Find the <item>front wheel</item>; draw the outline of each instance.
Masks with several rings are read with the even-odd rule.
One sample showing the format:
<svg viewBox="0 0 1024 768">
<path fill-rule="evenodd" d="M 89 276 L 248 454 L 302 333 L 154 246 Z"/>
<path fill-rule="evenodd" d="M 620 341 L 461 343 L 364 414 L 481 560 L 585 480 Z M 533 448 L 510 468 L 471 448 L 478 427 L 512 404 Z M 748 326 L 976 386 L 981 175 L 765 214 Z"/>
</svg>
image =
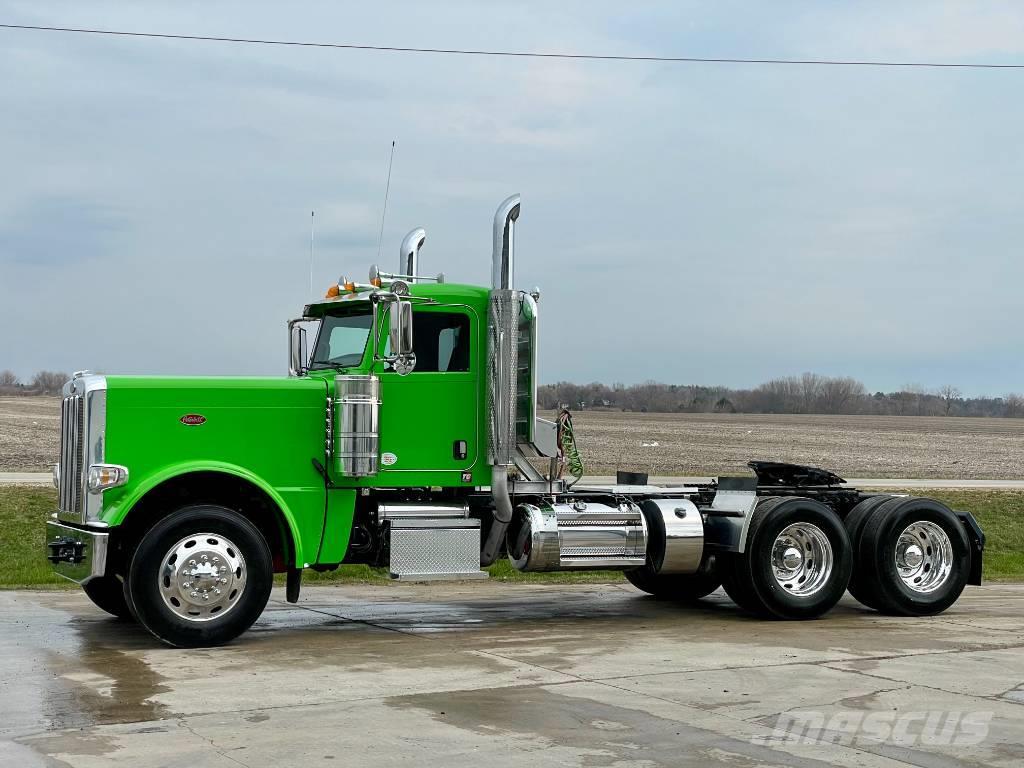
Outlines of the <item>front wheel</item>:
<svg viewBox="0 0 1024 768">
<path fill-rule="evenodd" d="M 127 579 L 126 592 L 138 621 L 158 638 L 175 647 L 196 647 L 220 645 L 233 639 L 250 627 L 262 612 L 269 598 L 273 577 L 272 557 L 267 542 L 253 524 L 236 513 L 223 507 L 201 505 L 185 507 L 159 522 L 143 536 L 131 559 Z"/>
<path fill-rule="evenodd" d="M 125 597 L 123 582 L 113 575 L 94 578 L 83 585 L 83 590 L 89 599 L 98 607 L 108 613 L 120 619 L 129 620 L 133 618 Z"/>
</svg>

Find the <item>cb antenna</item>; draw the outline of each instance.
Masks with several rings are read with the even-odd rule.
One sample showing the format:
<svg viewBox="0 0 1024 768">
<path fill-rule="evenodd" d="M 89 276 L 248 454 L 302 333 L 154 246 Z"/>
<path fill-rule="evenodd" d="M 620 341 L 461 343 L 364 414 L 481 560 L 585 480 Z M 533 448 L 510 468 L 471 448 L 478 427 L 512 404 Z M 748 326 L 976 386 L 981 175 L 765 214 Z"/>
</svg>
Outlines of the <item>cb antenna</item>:
<svg viewBox="0 0 1024 768">
<path fill-rule="evenodd" d="M 309 297 L 312 302 L 313 299 L 313 275 L 314 253 L 314 235 L 315 211 L 311 211 L 310 240 L 309 278 Z"/>
<path fill-rule="evenodd" d="M 381 223 L 378 241 L 377 262 L 379 265 L 381 251 L 383 232 L 385 222 L 390 183 L 395 147 L 396 142 L 393 140 L 391 146 L 388 168 L 386 186 Z"/>
</svg>

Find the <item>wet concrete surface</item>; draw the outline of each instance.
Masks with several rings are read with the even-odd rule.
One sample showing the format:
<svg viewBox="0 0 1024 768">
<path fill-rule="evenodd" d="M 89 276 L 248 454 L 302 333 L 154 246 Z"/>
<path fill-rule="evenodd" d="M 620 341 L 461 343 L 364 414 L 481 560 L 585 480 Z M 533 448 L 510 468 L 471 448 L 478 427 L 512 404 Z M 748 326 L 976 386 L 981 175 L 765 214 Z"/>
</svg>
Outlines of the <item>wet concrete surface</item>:
<svg viewBox="0 0 1024 768">
<path fill-rule="evenodd" d="M 847 598 L 824 620 L 800 623 L 766 622 L 743 616 L 720 591 L 698 609 L 657 601 L 625 585 L 514 585 L 479 582 L 462 584 L 308 587 L 296 607 L 277 593 L 254 629 L 223 649 L 176 650 L 159 645 L 137 626 L 109 618 L 74 592 L 0 592 L 0 766 L 261 766 L 265 765 L 616 766 L 1024 766 L 1024 584 L 969 588 L 954 608 L 939 617 L 912 619 L 879 616 Z M 901 733 L 867 733 L 856 725 L 869 715 L 888 723 L 908 720 Z M 801 717 L 822 718 L 823 732 L 801 730 Z"/>
</svg>

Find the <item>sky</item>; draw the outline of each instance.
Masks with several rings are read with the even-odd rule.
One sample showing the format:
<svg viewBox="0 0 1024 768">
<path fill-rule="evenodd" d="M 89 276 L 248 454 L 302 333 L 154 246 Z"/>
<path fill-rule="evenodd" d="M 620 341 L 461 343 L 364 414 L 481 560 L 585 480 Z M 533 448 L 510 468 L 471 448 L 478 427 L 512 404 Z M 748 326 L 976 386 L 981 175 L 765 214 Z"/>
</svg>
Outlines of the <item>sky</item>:
<svg viewBox="0 0 1024 768">
<path fill-rule="evenodd" d="M 516 286 L 541 289 L 540 380 L 717 384 L 741 387 L 804 371 L 858 377 L 872 390 L 951 384 L 972 395 L 1024 390 L 1024 187 L 1024 70 L 903 69 L 571 61 L 426 55 L 121 38 L 0 29 L 0 366 L 27 377 L 40 368 L 150 374 L 286 374 L 286 323 L 309 300 L 310 211 L 317 212 L 313 280 L 317 296 L 342 274 L 362 279 L 377 256 L 390 142 L 397 142 L 379 262 L 394 270 L 401 236 L 416 226 L 427 228 L 420 269 L 459 282 L 489 282 L 492 216 L 499 202 L 514 191 L 523 195 L 516 254 Z M 30 2 L 0 1 L 0 23 L 403 46 L 710 57 L 870 59 L 1024 63 L 1024 4 L 1017 2 L 597 2 L 187 2 Z"/>
</svg>

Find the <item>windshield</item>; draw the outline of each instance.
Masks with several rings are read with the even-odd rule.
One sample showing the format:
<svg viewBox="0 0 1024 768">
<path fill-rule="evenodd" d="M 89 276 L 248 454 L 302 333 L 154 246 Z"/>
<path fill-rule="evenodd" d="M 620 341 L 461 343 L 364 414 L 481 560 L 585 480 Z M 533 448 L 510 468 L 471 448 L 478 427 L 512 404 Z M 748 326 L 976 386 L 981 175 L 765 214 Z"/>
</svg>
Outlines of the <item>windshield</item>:
<svg viewBox="0 0 1024 768">
<path fill-rule="evenodd" d="M 357 366 L 361 362 L 372 325 L 372 314 L 368 308 L 363 311 L 344 315 L 324 317 L 317 339 L 310 365 L 310 369 L 349 367 Z"/>
</svg>

